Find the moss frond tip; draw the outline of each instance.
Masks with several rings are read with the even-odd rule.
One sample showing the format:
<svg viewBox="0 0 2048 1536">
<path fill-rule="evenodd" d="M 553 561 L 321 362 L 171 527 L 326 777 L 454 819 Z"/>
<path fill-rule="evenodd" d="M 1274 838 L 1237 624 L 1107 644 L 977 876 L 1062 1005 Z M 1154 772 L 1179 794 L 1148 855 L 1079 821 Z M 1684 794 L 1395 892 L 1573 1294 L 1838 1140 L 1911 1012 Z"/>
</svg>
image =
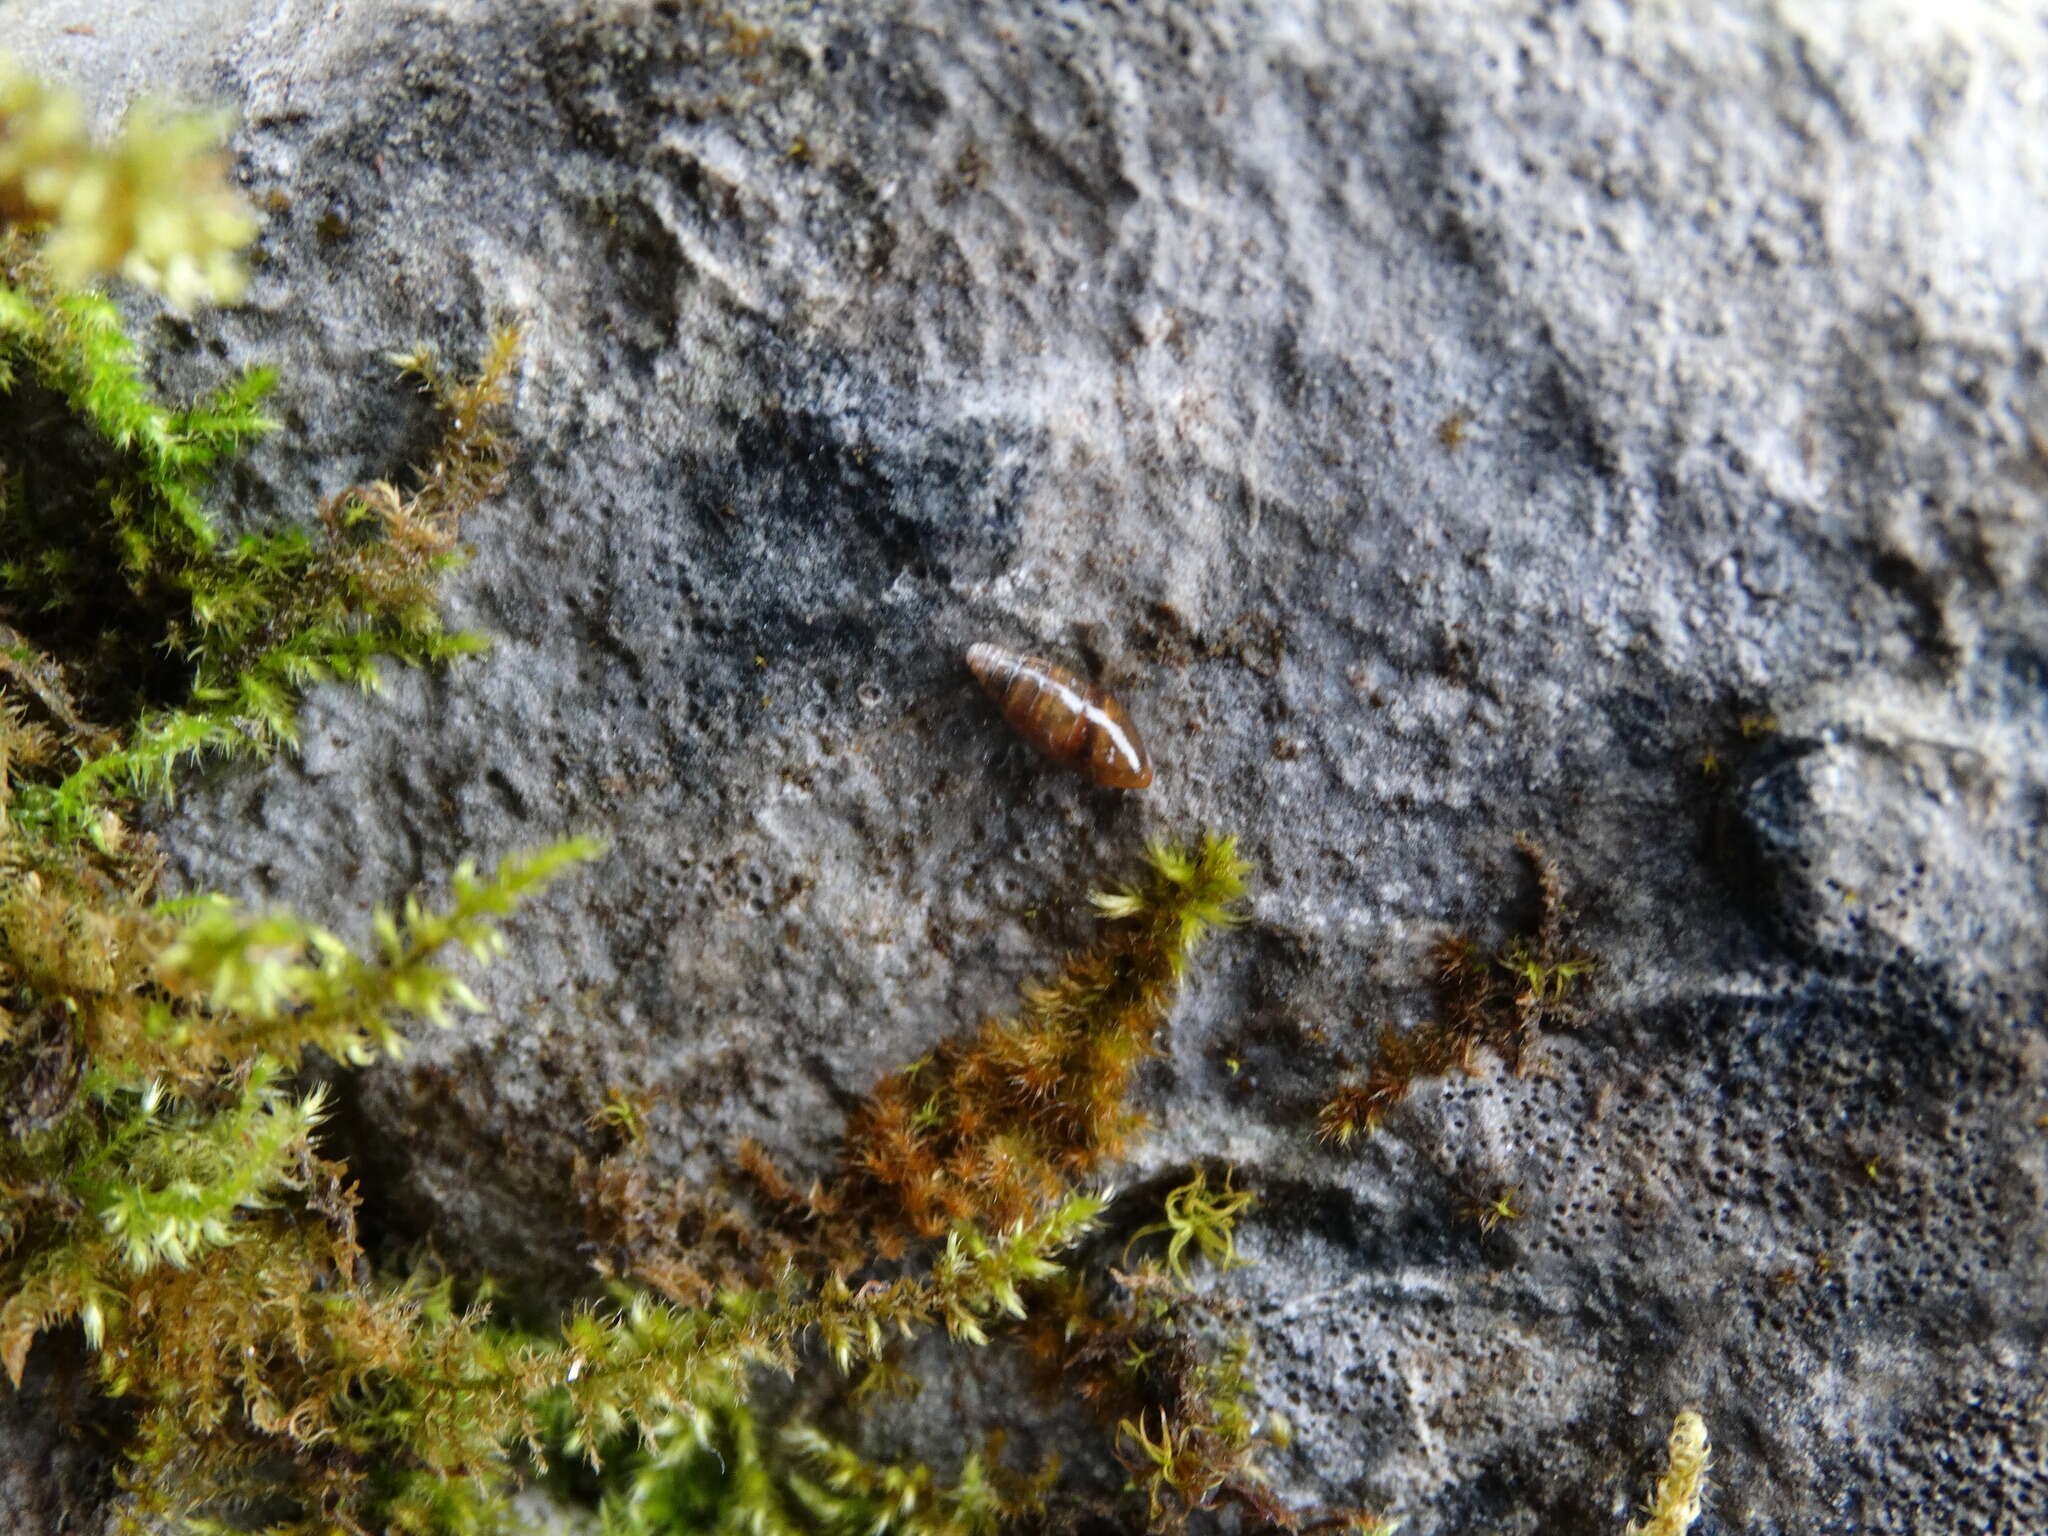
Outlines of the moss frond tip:
<svg viewBox="0 0 2048 1536">
<path fill-rule="evenodd" d="M 1383 1106 L 1371 1088 L 1359 1085 L 1347 1085 L 1339 1088 L 1320 1110 L 1316 1134 L 1320 1141 L 1346 1148 L 1361 1133 L 1369 1135 L 1378 1130 L 1382 1116 Z"/>
<path fill-rule="evenodd" d="M 1234 1187 L 1235 1170 L 1226 1170 L 1221 1190 L 1209 1190 L 1207 1170 L 1198 1169 L 1190 1180 L 1170 1191 L 1163 1202 L 1164 1220 L 1144 1226 L 1134 1233 L 1124 1252 L 1141 1239 L 1154 1235 L 1169 1234 L 1165 1266 L 1181 1285 L 1189 1282 L 1184 1257 L 1191 1246 L 1222 1271 L 1242 1266 L 1233 1235 L 1238 1217 L 1257 1202 L 1254 1192 Z"/>
<path fill-rule="evenodd" d="M 1625 1536 L 1682 1536 L 1701 1517 L 1706 1474 L 1710 1461 L 1707 1435 L 1703 1419 L 1696 1411 L 1684 1410 L 1676 1416 L 1667 1447 L 1667 1471 L 1658 1483 L 1647 1510 L 1648 1522 L 1639 1525 L 1631 1521 Z"/>
<path fill-rule="evenodd" d="M 1162 842 L 1155 842 L 1147 848 L 1147 860 L 1165 881 L 1199 899 L 1227 904 L 1242 896 L 1251 865 L 1237 855 L 1237 837 L 1206 832 L 1193 852 Z"/>
<path fill-rule="evenodd" d="M 1238 857 L 1235 837 L 1206 832 L 1194 848 L 1156 840 L 1145 849 L 1143 874 L 1131 884 L 1090 893 L 1089 899 L 1101 916 L 1113 920 L 1156 918 L 1165 925 L 1164 937 L 1175 952 L 1190 952 L 1208 930 L 1234 926 L 1242 920 L 1241 906 L 1251 865 Z"/>
</svg>

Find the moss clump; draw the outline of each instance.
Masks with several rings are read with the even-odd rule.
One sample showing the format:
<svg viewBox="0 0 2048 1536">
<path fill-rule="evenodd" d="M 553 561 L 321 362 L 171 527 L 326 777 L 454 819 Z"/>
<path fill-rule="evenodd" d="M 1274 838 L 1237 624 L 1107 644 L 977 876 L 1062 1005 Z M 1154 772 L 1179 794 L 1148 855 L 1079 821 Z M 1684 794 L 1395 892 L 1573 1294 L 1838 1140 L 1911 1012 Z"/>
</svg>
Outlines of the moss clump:
<svg viewBox="0 0 2048 1536">
<path fill-rule="evenodd" d="M 1186 1283 L 1185 1256 L 1191 1248 L 1221 1269 L 1235 1268 L 1240 1262 L 1235 1245 L 1234 1229 L 1237 1218 L 1257 1201 L 1254 1192 L 1233 1188 L 1234 1173 L 1226 1170 L 1220 1190 L 1210 1190 L 1207 1170 L 1198 1169 L 1190 1180 L 1169 1192 L 1163 1204 L 1163 1220 L 1143 1227 L 1131 1239 L 1132 1244 L 1152 1235 L 1166 1235 L 1165 1266 L 1174 1279 Z"/>
<path fill-rule="evenodd" d="M 706 1403 L 693 1423 L 658 1426 L 648 1442 L 626 1448 L 600 1507 L 604 1536 L 672 1536 L 685 1532 L 749 1532 L 759 1536 L 994 1536 L 999 1531 L 1029 1527 L 1043 1521 L 1055 1466 L 1028 1476 L 1006 1471 L 995 1448 L 966 1454 L 955 1477 L 943 1480 L 927 1465 L 912 1461 L 876 1461 L 806 1424 L 767 1429 L 741 1398 Z"/>
<path fill-rule="evenodd" d="M 1208 837 L 1190 851 L 1155 844 L 1136 883 L 1092 898 L 1108 925 L 1095 945 L 1069 959 L 1052 978 L 1026 989 L 1016 1016 L 992 1022 L 882 1082 L 850 1122 L 844 1159 L 851 1177 L 835 1198 L 862 1213 L 865 1229 L 885 1220 L 907 1234 L 928 1235 L 961 1218 L 1010 1221 L 1119 1154 L 1143 1120 L 1128 1104 L 1135 1071 L 1155 1050 L 1177 982 L 1208 932 L 1233 924 L 1246 870 L 1231 839 Z"/>
<path fill-rule="evenodd" d="M 141 380 L 133 348 L 105 297 L 60 289 L 21 241 L 0 239 L 0 394 L 34 402 L 59 424 L 16 437 L 0 428 L 0 611 L 16 666 L 49 680 L 25 702 L 57 716 L 71 737 L 62 772 L 21 781 L 14 818 L 61 841 L 86 827 L 114 800 L 167 790 L 174 765 L 201 754 L 261 754 L 293 740 L 295 703 L 305 686 L 332 677 L 375 688 L 380 661 L 441 662 L 476 651 L 479 638 L 443 629 L 433 601 L 438 582 L 462 557 L 455 538 L 462 517 L 497 488 L 505 454 L 496 426 L 518 344 L 517 328 L 501 329 L 473 377 L 453 378 L 418 356 L 406 359 L 432 389 L 448 427 L 408 494 L 382 482 L 346 491 L 322 509 L 317 532 L 294 526 L 225 539 L 204 505 L 222 462 L 275 425 L 260 409 L 275 380 L 256 369 L 189 409 L 161 405 Z M 87 721 L 128 718 L 119 734 Z"/>
<path fill-rule="evenodd" d="M 1026 1351 L 1049 1391 L 1078 1398 L 1111 1433 L 1114 1453 L 1128 1475 L 1130 1492 L 1143 1497 L 1142 1519 L 1150 1531 L 1179 1531 L 1199 1515 L 1227 1509 L 1239 1530 L 1275 1532 L 1375 1529 L 1380 1519 L 1357 1509 L 1302 1508 L 1286 1504 L 1266 1486 L 1262 1457 L 1286 1441 L 1285 1426 L 1256 1412 L 1252 1344 L 1224 1301 L 1196 1289 L 1186 1261 L 1193 1252 L 1223 1270 L 1239 1265 L 1234 1226 L 1253 1198 L 1227 1174 L 1212 1188 L 1209 1169 L 1199 1168 L 1161 1199 L 1162 1220 L 1139 1227 L 1126 1245 L 1123 1257 L 1163 1236 L 1161 1253 L 1142 1253 L 1136 1265 L 1066 1272 L 1040 1290 L 1022 1330 Z M 1097 1511 L 1114 1522 L 1132 1524 L 1137 1510 L 1113 1507 Z"/>
<path fill-rule="evenodd" d="M 1535 844 L 1524 838 L 1517 844 L 1534 873 L 1538 912 L 1532 928 L 1490 951 L 1461 934 L 1444 938 L 1433 952 L 1438 1009 L 1434 1018 L 1410 1032 L 1385 1027 L 1378 1038 L 1376 1058 L 1363 1081 L 1341 1086 L 1321 1108 L 1317 1130 L 1323 1140 L 1344 1146 L 1360 1133 L 1376 1131 L 1389 1111 L 1406 1097 L 1416 1079 L 1441 1076 L 1455 1069 L 1477 1073 L 1483 1054 L 1492 1052 L 1519 1074 L 1526 1068 L 1532 1048 L 1542 1034 L 1577 1023 L 1576 996 L 1598 963 L 1566 936 L 1562 890 L 1554 867 Z"/>
<path fill-rule="evenodd" d="M 1192 850 L 1155 845 L 1133 885 L 1094 897 L 1106 925 L 1094 944 L 1068 957 L 1051 977 L 1025 988 L 1018 1013 L 942 1043 L 931 1054 L 884 1078 L 850 1114 L 839 1174 L 804 1185 L 790 1179 L 755 1146 L 738 1148 L 734 1173 L 754 1198 L 751 1216 L 690 1189 L 656 1189 L 640 1170 L 632 1150 L 584 1169 L 580 1182 L 605 1271 L 637 1278 L 679 1301 L 695 1304 L 729 1283 L 756 1283 L 791 1266 L 843 1274 L 862 1269 L 873 1256 L 891 1262 L 962 1225 L 1003 1229 L 1032 1219 L 1105 1167 L 1141 1122 L 1128 1102 L 1137 1067 L 1154 1049 L 1179 979 L 1207 934 L 1234 922 L 1245 871 L 1231 839 L 1210 836 Z"/>
<path fill-rule="evenodd" d="M 514 340 L 503 334 L 474 379 L 433 381 L 452 419 L 411 495 L 376 486 L 337 500 L 317 537 L 296 529 L 224 540 L 204 506 L 211 474 L 229 454 L 272 425 L 259 412 L 268 376 L 249 374 L 197 408 L 171 408 L 150 395 L 108 301 L 64 288 L 19 237 L 0 230 L 0 396 L 41 413 L 35 433 L 0 438 L 0 480 L 7 506 L 0 598 L 0 1119 L 0 1360 L 18 1383 L 38 1336 L 68 1323 L 81 1329 L 103 1389 L 133 1417 L 123 1478 L 129 1522 L 291 1509 L 323 1530 L 374 1507 L 424 1530 L 439 1487 L 499 1460 L 519 1418 L 478 1411 L 465 1381 L 522 1380 L 534 1399 L 557 1384 L 454 1303 L 449 1287 L 374 1275 L 358 1246 L 345 1171 L 318 1153 L 321 1094 L 295 1088 L 289 1073 L 309 1047 L 353 1063 L 396 1048 L 403 1019 L 437 1019 L 476 1000 L 438 958 L 453 945 L 487 958 L 514 903 L 597 848 L 578 840 L 504 863 L 486 878 L 458 870 L 450 899 L 378 916 L 374 951 L 358 956 L 325 930 L 286 915 L 244 913 L 216 898 L 158 901 L 155 844 L 130 824 L 135 797 L 166 785 L 177 762 L 203 750 L 262 753 L 288 740 L 298 690 L 327 675 L 374 686 L 376 659 L 433 660 L 474 647 L 439 630 L 432 585 L 453 560 L 453 521 L 491 488 L 498 467 L 494 419 Z M 121 688 L 143 642 L 173 654 L 160 694 Z M 38 453 L 53 438 L 69 458 Z"/>
</svg>

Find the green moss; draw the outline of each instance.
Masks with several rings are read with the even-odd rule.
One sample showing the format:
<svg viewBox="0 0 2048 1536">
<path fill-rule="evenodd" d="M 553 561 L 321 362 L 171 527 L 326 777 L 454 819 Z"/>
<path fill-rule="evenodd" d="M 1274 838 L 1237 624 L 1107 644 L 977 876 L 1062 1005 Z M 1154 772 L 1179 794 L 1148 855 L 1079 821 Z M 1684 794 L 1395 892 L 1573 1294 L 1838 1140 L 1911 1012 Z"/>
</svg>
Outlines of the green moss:
<svg viewBox="0 0 2048 1536">
<path fill-rule="evenodd" d="M 23 242 L 0 237 L 0 390 L 55 414 L 64 431 L 42 423 L 17 438 L 0 430 L 0 488 L 9 514 L 0 525 L 0 598 L 14 649 L 39 652 L 67 701 L 74 760 L 62 774 L 22 778 L 10 808 L 17 824 L 60 841 L 80 835 L 115 800 L 168 792 L 176 766 L 199 756 L 261 754 L 293 741 L 295 704 L 307 685 L 334 678 L 374 689 L 382 660 L 438 664 L 479 650 L 480 638 L 443 629 L 433 599 L 439 582 L 462 558 L 455 537 L 461 518 L 496 490 L 504 459 L 495 424 L 519 338 L 516 327 L 500 331 L 475 376 L 456 379 L 417 355 L 406 360 L 435 396 L 450 427 L 406 494 L 385 482 L 349 489 L 322 509 L 316 532 L 295 525 L 225 541 L 204 506 L 215 474 L 246 443 L 276 428 L 260 409 L 275 380 L 254 369 L 192 407 L 168 407 L 151 396 L 109 300 L 59 288 Z"/>
<path fill-rule="evenodd" d="M 1207 1170 L 1198 1170 L 1188 1182 L 1170 1191 L 1164 1202 L 1164 1220 L 1143 1227 L 1132 1237 L 1132 1245 L 1150 1235 L 1165 1234 L 1168 1238 L 1165 1259 L 1167 1270 L 1181 1282 L 1186 1282 L 1185 1256 L 1190 1247 L 1223 1270 L 1239 1265 L 1234 1236 L 1235 1220 L 1257 1199 L 1251 1191 L 1233 1188 L 1231 1172 L 1226 1172 L 1221 1190 L 1210 1191 Z"/>
<path fill-rule="evenodd" d="M 374 685 L 378 660 L 439 661 L 477 644 L 440 630 L 432 592 L 455 558 L 454 524 L 494 486 L 502 464 L 495 419 L 517 332 L 501 332 L 476 376 L 460 380 L 413 360 L 451 419 L 439 449 L 404 494 L 384 483 L 353 490 L 325 509 L 317 534 L 293 527 L 224 540 L 206 507 L 215 470 L 272 425 L 259 410 L 271 379 L 251 372 L 194 407 L 167 406 L 150 394 L 109 301 L 63 287 L 27 243 L 0 227 L 0 396 L 29 430 L 0 435 L 0 651 L 0 1117 L 0 1360 L 18 1383 L 38 1336 L 66 1323 L 81 1328 L 104 1391 L 132 1413 L 124 1515 L 192 1523 L 295 1508 L 308 1528 L 379 1509 L 402 1528 L 428 1529 L 470 1490 L 480 1510 L 497 1500 L 507 1445 L 539 1421 L 495 1408 L 502 1394 L 536 1406 L 561 1387 L 565 1342 L 530 1346 L 496 1333 L 444 1283 L 373 1273 L 358 1246 L 345 1170 L 319 1156 L 320 1091 L 295 1088 L 290 1073 L 308 1047 L 353 1064 L 398 1047 L 403 1020 L 441 1021 L 476 1000 L 438 958 L 453 945 L 487 960 L 514 905 L 598 846 L 579 839 L 506 861 L 487 877 L 458 869 L 449 899 L 378 915 L 367 955 L 289 914 L 245 913 L 214 897 L 158 902 L 154 843 L 130 824 L 135 803 L 198 752 L 263 753 L 289 741 L 299 691 L 321 677 Z M 620 1373 L 636 1409 L 664 1376 L 648 1366 Z M 622 1312 L 603 1341 L 616 1354 L 647 1326 Z"/>
<path fill-rule="evenodd" d="M 950 1480 L 918 1461 L 876 1461 L 808 1425 L 766 1429 L 744 1399 L 735 1396 L 703 1403 L 695 1419 L 656 1425 L 647 1440 L 624 1448 L 600 1507 L 604 1536 L 672 1536 L 676 1533 L 745 1533 L 749 1536 L 986 1536 L 1040 1519 L 1056 1468 L 1048 1467 L 1029 1477 L 1007 1471 L 994 1453 L 969 1452 Z"/>
</svg>

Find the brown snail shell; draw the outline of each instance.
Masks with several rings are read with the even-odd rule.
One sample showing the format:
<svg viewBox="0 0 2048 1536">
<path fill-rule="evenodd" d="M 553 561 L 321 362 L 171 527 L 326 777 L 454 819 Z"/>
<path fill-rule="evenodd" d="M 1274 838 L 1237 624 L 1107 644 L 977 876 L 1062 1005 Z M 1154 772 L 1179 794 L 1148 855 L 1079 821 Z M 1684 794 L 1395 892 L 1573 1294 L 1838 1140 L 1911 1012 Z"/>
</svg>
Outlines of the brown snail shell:
<svg viewBox="0 0 2048 1536">
<path fill-rule="evenodd" d="M 1081 771 L 1100 786 L 1122 789 L 1141 789 L 1153 782 L 1152 765 L 1136 729 L 1120 703 L 1070 671 L 1040 657 L 1022 655 L 991 644 L 978 643 L 968 648 L 966 662 L 987 695 L 995 702 L 1012 728 L 1051 761 Z"/>
</svg>

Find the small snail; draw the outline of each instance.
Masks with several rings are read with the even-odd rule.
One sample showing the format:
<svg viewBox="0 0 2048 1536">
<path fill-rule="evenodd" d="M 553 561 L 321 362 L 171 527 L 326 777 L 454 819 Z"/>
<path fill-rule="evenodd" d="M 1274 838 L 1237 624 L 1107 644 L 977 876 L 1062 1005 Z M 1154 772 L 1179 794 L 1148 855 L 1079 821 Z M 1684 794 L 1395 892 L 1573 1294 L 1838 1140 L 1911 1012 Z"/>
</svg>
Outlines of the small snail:
<svg viewBox="0 0 2048 1536">
<path fill-rule="evenodd" d="M 1014 730 L 1053 762 L 1082 771 L 1099 786 L 1121 789 L 1141 789 L 1152 783 L 1152 765 L 1136 729 L 1122 707 L 1106 693 L 1067 670 L 1041 658 L 1018 654 L 990 644 L 978 643 L 967 649 L 967 665 Z"/>
</svg>

